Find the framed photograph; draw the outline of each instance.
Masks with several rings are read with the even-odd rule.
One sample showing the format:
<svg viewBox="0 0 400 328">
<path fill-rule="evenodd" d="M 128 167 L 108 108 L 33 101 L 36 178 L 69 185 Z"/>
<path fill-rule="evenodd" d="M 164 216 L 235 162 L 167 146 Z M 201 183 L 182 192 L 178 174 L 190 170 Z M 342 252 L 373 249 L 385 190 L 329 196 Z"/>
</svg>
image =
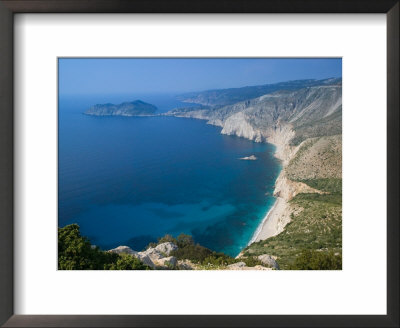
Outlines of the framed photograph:
<svg viewBox="0 0 400 328">
<path fill-rule="evenodd" d="M 0 322 L 4 327 L 201 326 L 291 327 L 312 326 L 399 327 L 398 251 L 399 143 L 399 1 L 312 1 L 218 2 L 186 3 L 179 0 L 170 2 L 150 1 L 0 1 L 1 43 L 1 137 Z"/>
</svg>

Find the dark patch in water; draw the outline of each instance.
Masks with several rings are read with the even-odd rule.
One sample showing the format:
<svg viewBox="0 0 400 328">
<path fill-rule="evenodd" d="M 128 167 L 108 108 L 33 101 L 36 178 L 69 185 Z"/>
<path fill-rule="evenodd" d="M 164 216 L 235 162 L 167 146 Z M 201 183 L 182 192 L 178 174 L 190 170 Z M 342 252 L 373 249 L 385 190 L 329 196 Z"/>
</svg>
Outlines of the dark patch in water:
<svg viewBox="0 0 400 328">
<path fill-rule="evenodd" d="M 177 212 L 169 211 L 164 209 L 160 209 L 156 208 L 157 209 L 149 209 L 149 211 L 150 211 L 156 215 L 162 218 L 175 218 L 184 217 L 184 214 Z"/>
</svg>

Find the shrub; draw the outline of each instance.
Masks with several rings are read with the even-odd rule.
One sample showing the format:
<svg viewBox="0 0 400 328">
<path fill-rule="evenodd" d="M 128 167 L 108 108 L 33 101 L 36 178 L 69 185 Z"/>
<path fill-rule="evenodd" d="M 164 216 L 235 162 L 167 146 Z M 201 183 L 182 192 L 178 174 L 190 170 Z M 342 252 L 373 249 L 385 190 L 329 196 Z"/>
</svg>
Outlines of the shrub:
<svg viewBox="0 0 400 328">
<path fill-rule="evenodd" d="M 92 247 L 88 239 L 80 234 L 80 227 L 76 224 L 72 224 L 58 229 L 58 269 L 63 270 L 139 270 L 148 269 L 148 267 L 132 256 L 116 254 L 102 251 L 97 247 Z"/>
<path fill-rule="evenodd" d="M 145 270 L 149 269 L 149 267 L 145 265 L 136 258 L 130 255 L 124 254 L 120 254 L 122 255 L 119 255 L 116 261 L 110 265 L 109 269 L 112 270 Z"/>
<path fill-rule="evenodd" d="M 246 257 L 239 259 L 244 262 L 245 262 L 248 267 L 253 267 L 257 265 L 263 265 L 263 263 L 255 257 L 249 256 L 251 257 Z"/>
<path fill-rule="evenodd" d="M 166 235 L 158 239 L 158 244 L 164 243 L 167 242 L 171 242 L 175 244 L 177 243 L 177 241 L 172 235 L 168 234 L 166 234 Z"/>
<path fill-rule="evenodd" d="M 322 251 L 310 250 L 304 250 L 296 259 L 294 264 L 293 269 L 298 270 L 342 270 L 342 255 L 335 255 L 333 251 L 326 252 Z"/>
<path fill-rule="evenodd" d="M 172 251 L 170 255 L 175 256 L 177 259 L 182 260 L 187 259 L 195 263 L 200 263 L 207 257 L 212 255 L 213 253 L 212 251 L 208 249 L 197 244 L 198 245 L 188 245 L 184 247 L 179 248 L 173 251 Z"/>
<path fill-rule="evenodd" d="M 172 251 L 170 255 L 175 257 L 179 260 L 189 260 L 194 263 L 204 264 L 223 265 L 234 263 L 234 259 L 222 253 L 218 253 L 209 249 L 198 244 L 195 244 L 193 238 L 189 235 L 181 234 L 177 237 L 176 241 L 178 249 Z"/>
<path fill-rule="evenodd" d="M 209 256 L 208 256 L 202 261 L 201 262 L 202 265 L 208 265 L 210 264 L 214 266 L 227 266 L 227 265 L 235 263 L 235 259 L 231 258 L 231 257 L 226 255 L 222 253 L 217 253 L 213 252 L 213 254 Z"/>
<path fill-rule="evenodd" d="M 181 233 L 176 239 L 177 245 L 179 248 L 190 247 L 190 246 L 194 245 L 194 241 L 192 237 L 192 236 Z"/>
</svg>

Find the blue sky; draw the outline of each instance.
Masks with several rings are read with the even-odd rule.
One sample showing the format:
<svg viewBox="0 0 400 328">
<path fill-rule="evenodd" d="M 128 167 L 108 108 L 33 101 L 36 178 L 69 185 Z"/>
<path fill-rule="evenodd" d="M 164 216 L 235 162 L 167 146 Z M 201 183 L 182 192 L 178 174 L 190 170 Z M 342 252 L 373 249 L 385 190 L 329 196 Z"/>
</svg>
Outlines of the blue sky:
<svg viewBox="0 0 400 328">
<path fill-rule="evenodd" d="M 320 79 L 342 76 L 342 59 L 264 59 L 251 58 L 237 59 L 171 59 L 103 58 L 99 59 L 85 58 L 59 58 L 59 94 L 121 94 L 134 93 L 138 94 L 153 93 L 167 93 L 174 94 L 186 92 L 264 84 L 301 79 Z"/>
</svg>

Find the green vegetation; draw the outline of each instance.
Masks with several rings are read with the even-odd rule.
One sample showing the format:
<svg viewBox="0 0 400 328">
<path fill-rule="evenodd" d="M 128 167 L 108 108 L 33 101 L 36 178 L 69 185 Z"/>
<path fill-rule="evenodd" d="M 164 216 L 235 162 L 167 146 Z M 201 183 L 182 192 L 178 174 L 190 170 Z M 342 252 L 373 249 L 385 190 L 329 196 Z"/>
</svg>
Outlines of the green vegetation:
<svg viewBox="0 0 400 328">
<path fill-rule="evenodd" d="M 341 262 L 342 238 L 342 197 L 341 193 L 332 193 L 330 194 L 299 194 L 291 200 L 290 204 L 294 211 L 292 215 L 292 220 L 285 228 L 283 232 L 278 235 L 251 245 L 244 250 L 244 256 L 267 254 L 277 256 L 277 261 L 281 269 L 311 269 L 315 268 L 324 269 L 339 269 L 338 263 Z M 332 253 L 340 254 L 332 260 Z M 309 265 L 304 264 L 309 260 Z M 316 182 L 315 186 L 321 182 Z M 321 184 L 325 186 L 330 184 Z"/>
<path fill-rule="evenodd" d="M 118 259 L 106 268 L 104 269 L 115 270 L 145 270 L 150 269 L 149 267 L 145 265 L 138 259 L 130 255 L 124 254 L 115 254 L 118 255 Z"/>
<path fill-rule="evenodd" d="M 80 234 L 80 227 L 76 224 L 72 224 L 58 229 L 58 268 L 61 270 L 147 270 L 151 268 L 144 264 L 137 258 L 128 254 L 119 254 L 103 251 L 92 245 L 88 239 Z M 175 238 L 170 234 L 158 239 L 158 243 L 150 243 L 147 248 L 154 247 L 161 243 L 170 242 L 176 244 L 178 248 L 170 253 L 170 256 L 174 256 L 179 260 L 189 260 L 199 268 L 208 270 L 223 269 L 228 265 L 241 261 L 244 261 L 249 267 L 262 264 L 259 260 L 251 256 L 243 259 L 235 259 L 222 253 L 218 253 L 200 245 L 195 243 L 191 235 L 181 234 Z M 177 269 L 166 261 L 165 265 L 172 269 Z"/>
<path fill-rule="evenodd" d="M 263 263 L 256 257 L 251 256 L 249 257 L 244 257 L 240 258 L 240 262 L 241 261 L 247 264 L 246 265 L 246 266 L 251 267 L 253 267 L 257 265 L 263 265 Z"/>
<path fill-rule="evenodd" d="M 342 270 L 342 256 L 340 253 L 336 253 L 336 254 L 332 251 L 327 252 L 323 252 L 314 250 L 304 250 L 296 259 L 294 264 L 291 269 L 298 270 Z"/>
<path fill-rule="evenodd" d="M 331 193 L 342 193 L 342 179 L 336 178 L 328 178 L 324 179 L 312 179 L 298 180 L 296 181 L 302 182 L 315 189 Z"/>
<path fill-rule="evenodd" d="M 76 224 L 72 224 L 58 229 L 58 269 L 63 270 L 145 270 L 150 268 L 139 261 L 139 260 L 131 256 L 123 255 L 101 251 L 99 248 L 92 246 L 86 237 L 81 236 L 79 226 Z"/>
<path fill-rule="evenodd" d="M 285 169 L 285 173 L 290 180 L 303 183 L 324 193 L 304 193 L 296 195 L 290 202 L 291 213 L 291 220 L 282 233 L 266 240 L 250 245 L 245 251 L 245 255 L 249 254 L 256 255 L 264 253 L 277 256 L 277 261 L 281 269 L 320 270 L 334 270 L 341 269 L 342 237 L 342 188 L 341 169 L 342 156 L 341 135 L 307 139 L 298 150 L 296 154 Z"/>
</svg>

